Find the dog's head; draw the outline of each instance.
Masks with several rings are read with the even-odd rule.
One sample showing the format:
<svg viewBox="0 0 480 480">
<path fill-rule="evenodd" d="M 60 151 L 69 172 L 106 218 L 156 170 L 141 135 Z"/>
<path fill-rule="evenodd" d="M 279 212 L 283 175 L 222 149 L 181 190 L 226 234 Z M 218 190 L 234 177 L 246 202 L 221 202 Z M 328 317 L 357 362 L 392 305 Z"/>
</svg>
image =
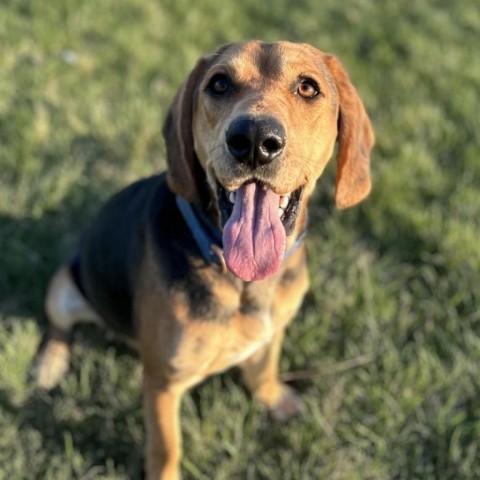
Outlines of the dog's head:
<svg viewBox="0 0 480 480">
<path fill-rule="evenodd" d="M 360 202 L 370 191 L 370 153 L 374 140 L 372 127 L 361 101 L 347 74 L 337 59 L 308 45 L 280 42 L 271 44 L 253 41 L 247 43 L 224 45 L 214 53 L 200 60 L 178 92 L 168 114 L 164 128 L 167 149 L 168 181 L 171 189 L 192 202 L 214 205 L 223 231 L 225 259 L 230 270 L 244 280 L 262 279 L 275 273 L 281 264 L 289 235 L 296 231 L 305 215 L 306 204 L 331 155 L 338 138 L 338 150 L 335 200 L 338 208 L 346 208 Z"/>
</svg>

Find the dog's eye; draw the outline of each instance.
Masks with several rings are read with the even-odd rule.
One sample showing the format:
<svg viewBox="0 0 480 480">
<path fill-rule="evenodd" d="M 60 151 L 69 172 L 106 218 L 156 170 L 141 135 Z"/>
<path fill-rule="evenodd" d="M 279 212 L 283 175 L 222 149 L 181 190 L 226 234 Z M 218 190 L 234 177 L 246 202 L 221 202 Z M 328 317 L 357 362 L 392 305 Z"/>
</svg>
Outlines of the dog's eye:
<svg viewBox="0 0 480 480">
<path fill-rule="evenodd" d="M 232 89 L 232 85 L 230 79 L 226 76 L 222 74 L 218 74 L 213 76 L 208 85 L 207 90 L 214 95 L 218 96 L 222 96 L 229 93 Z"/>
<path fill-rule="evenodd" d="M 314 80 L 310 79 L 302 79 L 298 85 L 296 93 L 297 93 L 302 97 L 306 99 L 310 99 L 316 97 L 320 93 L 319 88 L 317 84 Z"/>
</svg>

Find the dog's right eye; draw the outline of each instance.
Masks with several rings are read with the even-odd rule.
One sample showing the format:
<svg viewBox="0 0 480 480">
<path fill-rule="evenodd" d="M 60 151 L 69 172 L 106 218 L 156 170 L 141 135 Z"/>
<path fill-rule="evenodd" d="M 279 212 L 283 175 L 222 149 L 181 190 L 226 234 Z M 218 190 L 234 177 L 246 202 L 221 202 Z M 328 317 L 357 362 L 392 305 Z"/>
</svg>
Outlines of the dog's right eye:
<svg viewBox="0 0 480 480">
<path fill-rule="evenodd" d="M 223 96 L 230 93 L 232 89 L 232 84 L 229 78 L 225 75 L 221 74 L 216 74 L 218 75 L 214 75 L 208 84 L 207 89 L 210 93 L 216 96 Z"/>
</svg>

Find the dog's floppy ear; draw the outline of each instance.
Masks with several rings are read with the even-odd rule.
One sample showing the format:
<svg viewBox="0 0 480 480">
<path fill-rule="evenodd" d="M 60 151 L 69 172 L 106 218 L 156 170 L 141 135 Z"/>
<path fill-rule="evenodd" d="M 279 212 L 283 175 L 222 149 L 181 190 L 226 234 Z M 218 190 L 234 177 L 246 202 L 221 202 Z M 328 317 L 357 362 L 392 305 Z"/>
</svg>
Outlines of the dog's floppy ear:
<svg viewBox="0 0 480 480">
<path fill-rule="evenodd" d="M 166 146 L 167 163 L 168 167 L 167 178 L 170 189 L 190 201 L 196 199 L 196 182 L 195 175 L 197 159 L 194 149 L 194 143 L 192 129 L 192 119 L 196 89 L 208 64 L 207 58 L 201 58 L 179 89 L 168 111 L 163 127 L 163 134 Z"/>
<path fill-rule="evenodd" d="M 365 198 L 370 191 L 371 186 L 370 169 L 370 153 L 374 143 L 374 135 L 372 125 L 361 100 L 347 73 L 339 61 L 334 56 L 328 55 L 325 59 L 336 84 L 339 98 L 338 145 L 337 167 L 335 201 L 338 208 L 346 208 L 356 204 Z"/>
<path fill-rule="evenodd" d="M 167 181 L 171 190 L 192 202 L 197 198 L 198 191 L 196 183 L 203 180 L 198 178 L 201 167 L 195 154 L 192 124 L 193 112 L 198 91 L 197 90 L 207 69 L 219 55 L 232 44 L 225 44 L 212 54 L 201 58 L 191 72 L 177 92 L 167 114 L 163 128 L 163 135 L 165 139 L 168 169 L 167 176 Z"/>
</svg>

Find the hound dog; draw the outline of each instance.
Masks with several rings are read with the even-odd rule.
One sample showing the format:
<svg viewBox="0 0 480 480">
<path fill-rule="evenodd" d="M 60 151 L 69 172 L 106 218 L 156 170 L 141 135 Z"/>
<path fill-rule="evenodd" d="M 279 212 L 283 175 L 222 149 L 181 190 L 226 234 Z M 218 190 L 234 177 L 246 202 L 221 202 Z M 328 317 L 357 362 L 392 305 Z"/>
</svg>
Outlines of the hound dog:
<svg viewBox="0 0 480 480">
<path fill-rule="evenodd" d="M 278 363 L 284 332 L 299 308 L 309 284 L 303 238 L 307 225 L 307 204 L 338 140 L 335 202 L 340 209 L 351 206 L 365 198 L 370 189 L 370 154 L 374 139 L 372 127 L 359 96 L 339 60 L 306 44 L 249 42 L 222 46 L 214 53 L 200 59 L 179 90 L 168 113 L 163 130 L 167 152 L 168 172 L 135 182 L 109 200 L 85 234 L 75 257 L 52 278 L 45 302 L 49 323 L 46 341 L 38 356 L 37 373 L 40 387 L 53 388 L 67 370 L 69 358 L 68 335 L 75 322 L 96 321 L 117 330 L 137 346 L 143 366 L 146 439 L 146 472 L 149 479 L 178 479 L 180 475 L 181 444 L 178 407 L 185 391 L 209 376 L 239 364 L 245 385 L 276 420 L 287 420 L 299 410 L 299 401 L 292 390 L 279 380 Z"/>
</svg>

